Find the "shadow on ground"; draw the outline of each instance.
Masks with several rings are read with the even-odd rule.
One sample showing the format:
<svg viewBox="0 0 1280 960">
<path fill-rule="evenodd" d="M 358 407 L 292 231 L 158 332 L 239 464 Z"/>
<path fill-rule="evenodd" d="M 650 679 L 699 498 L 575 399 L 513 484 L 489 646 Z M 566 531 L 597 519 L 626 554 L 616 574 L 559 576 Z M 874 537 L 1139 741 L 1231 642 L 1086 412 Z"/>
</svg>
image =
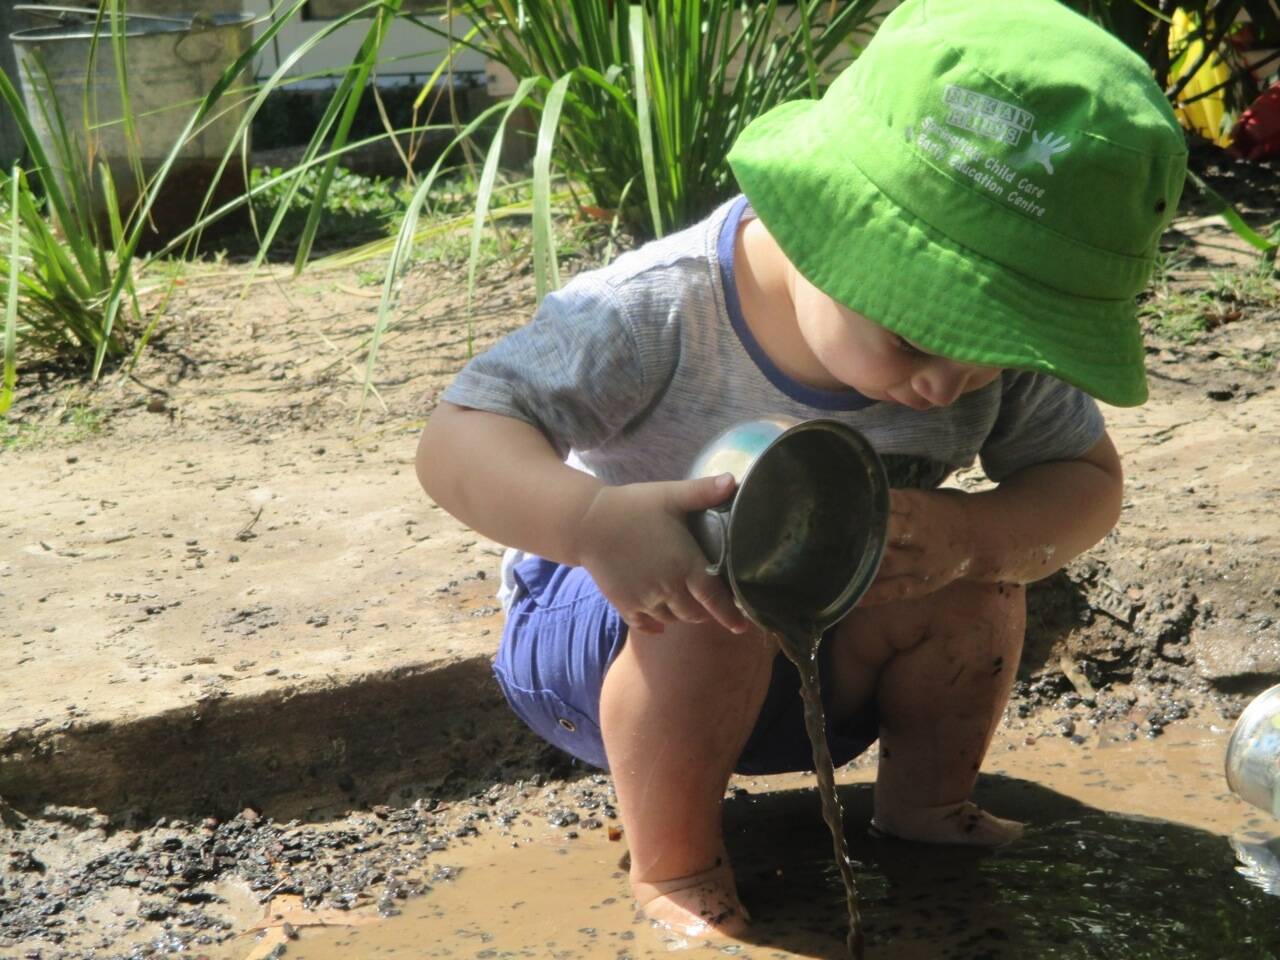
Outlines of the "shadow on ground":
<svg viewBox="0 0 1280 960">
<path fill-rule="evenodd" d="M 993 775 L 982 779 L 976 797 L 985 807 L 1030 823 L 1025 840 L 1004 850 L 985 852 L 874 840 L 855 826 L 849 832 L 869 957 L 993 960 L 997 958 L 1082 958 L 1263 960 L 1280 956 L 1280 902 L 1238 876 L 1229 840 L 1202 830 L 1159 820 L 1105 813 L 1029 781 Z M 754 918 L 751 934 L 759 945 L 817 958 L 842 958 L 845 929 L 842 891 L 814 790 L 742 795 L 728 804 L 731 852 L 737 865 L 742 896 Z M 848 825 L 867 823 L 871 810 L 871 785 L 855 785 L 841 789 Z"/>
</svg>

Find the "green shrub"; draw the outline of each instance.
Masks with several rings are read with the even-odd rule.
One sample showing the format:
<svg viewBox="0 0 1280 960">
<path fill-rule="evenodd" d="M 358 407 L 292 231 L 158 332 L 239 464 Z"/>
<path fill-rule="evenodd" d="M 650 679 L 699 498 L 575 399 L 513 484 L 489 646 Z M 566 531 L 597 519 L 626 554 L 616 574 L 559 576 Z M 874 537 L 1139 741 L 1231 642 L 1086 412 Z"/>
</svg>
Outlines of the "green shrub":
<svg viewBox="0 0 1280 960">
<path fill-rule="evenodd" d="M 403 213 L 408 197 L 405 186 L 390 178 L 361 176 L 343 167 L 337 167 L 323 197 L 319 197 L 318 189 L 322 174 L 318 167 L 307 170 L 299 176 L 296 190 L 281 168 L 255 168 L 249 177 L 254 217 L 265 220 L 274 215 L 283 203 L 285 212 L 273 241 L 273 249 L 294 251 L 301 240 L 312 205 L 319 198 L 324 215 L 319 219 L 313 243 L 316 248 L 348 247 L 386 236 Z"/>
<path fill-rule="evenodd" d="M 1246 17 L 1253 40 L 1263 46 L 1274 46 L 1280 43 L 1280 16 L 1271 0 L 1183 0 L 1176 4 L 1154 4 L 1139 0 L 1061 0 L 1074 9 L 1093 19 L 1114 34 L 1144 58 L 1174 104 L 1183 105 L 1193 100 L 1182 96 L 1184 89 L 1201 66 L 1215 53 L 1222 56 L 1231 70 L 1231 79 L 1224 91 L 1229 112 L 1239 110 L 1257 95 L 1259 86 L 1254 72 L 1235 51 L 1229 39 L 1243 30 Z M 1191 15 L 1199 26 L 1170 50 L 1170 33 L 1175 5 Z M 1184 51 L 1203 41 L 1203 59 L 1187 65 L 1176 80 L 1169 81 L 1170 67 Z M 1277 65 L 1273 59 L 1269 72 L 1274 73 Z"/>
<path fill-rule="evenodd" d="M 873 0 L 799 0 L 793 5 L 722 0 L 653 0 L 643 6 L 585 0 L 463 0 L 458 5 L 476 24 L 476 37 L 464 41 L 507 67 L 519 80 L 533 80 L 532 104 L 546 112 L 556 81 L 567 78 L 555 132 L 557 166 L 570 181 L 586 184 L 597 207 L 619 211 L 624 225 L 640 237 L 659 234 L 694 222 L 734 190 L 725 158 L 738 133 L 755 117 L 787 99 L 817 96 L 834 73 L 855 57 L 876 21 Z"/>
</svg>

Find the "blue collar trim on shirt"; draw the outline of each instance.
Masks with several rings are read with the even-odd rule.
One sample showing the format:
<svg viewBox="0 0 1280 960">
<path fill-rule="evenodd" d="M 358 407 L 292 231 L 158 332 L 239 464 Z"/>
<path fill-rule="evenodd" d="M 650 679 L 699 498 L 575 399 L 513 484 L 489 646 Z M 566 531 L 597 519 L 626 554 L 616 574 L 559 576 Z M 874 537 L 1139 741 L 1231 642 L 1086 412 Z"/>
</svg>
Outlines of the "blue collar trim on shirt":
<svg viewBox="0 0 1280 960">
<path fill-rule="evenodd" d="M 850 411 L 863 409 L 877 402 L 853 390 L 830 390 L 808 386 L 785 374 L 764 351 L 745 321 L 736 287 L 734 260 L 738 226 L 748 205 L 746 196 L 742 196 L 733 204 L 722 226 L 718 240 L 717 253 L 726 307 L 732 327 L 749 356 L 765 376 L 776 388 L 795 401 L 821 410 Z"/>
</svg>

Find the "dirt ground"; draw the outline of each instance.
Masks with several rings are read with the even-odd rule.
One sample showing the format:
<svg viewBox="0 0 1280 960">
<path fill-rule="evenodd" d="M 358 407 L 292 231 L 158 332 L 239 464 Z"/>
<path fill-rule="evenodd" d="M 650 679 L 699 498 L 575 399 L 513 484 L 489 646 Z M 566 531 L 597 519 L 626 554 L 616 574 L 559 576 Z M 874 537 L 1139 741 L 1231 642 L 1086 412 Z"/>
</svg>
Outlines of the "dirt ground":
<svg viewBox="0 0 1280 960">
<path fill-rule="evenodd" d="M 93 750 L 92 732 L 157 715 L 203 717 L 225 704 L 271 695 L 284 704 L 371 674 L 398 680 L 416 672 L 485 662 L 501 625 L 492 596 L 500 549 L 449 519 L 420 493 L 412 467 L 417 434 L 439 392 L 467 357 L 528 319 L 534 289 L 527 261 L 505 256 L 482 271 L 474 311 L 467 311 L 464 262 L 424 262 L 404 282 L 398 319 L 382 342 L 371 395 L 360 418 L 363 348 L 373 327 L 379 294 L 377 265 L 289 277 L 279 271 L 244 288 L 244 267 L 210 266 L 189 272 L 133 374 L 90 384 L 47 371 L 25 377 L 0 441 L 0 797 L 35 796 L 35 806 L 0 802 L 9 872 L 0 874 L 0 956 L 115 956 L 110 935 L 91 944 L 69 937 L 65 917 L 104 903 L 134 920 L 126 939 L 160 953 L 226 934 L 215 922 L 170 923 L 197 910 L 256 846 L 226 838 L 225 871 L 205 860 L 157 907 L 138 906 L 148 876 L 182 874 L 184 844 L 201 826 L 187 818 L 204 796 L 217 816 L 203 830 L 255 833 L 254 783 L 209 788 L 181 809 L 182 783 L 160 807 L 127 782 L 136 772 L 95 773 L 90 782 L 30 772 L 36 759 Z M 1032 590 L 1028 645 L 1010 713 L 1033 732 L 1086 742 L 1102 724 L 1117 738 L 1152 737 L 1187 716 L 1229 721 L 1253 693 L 1280 680 L 1280 396 L 1280 298 L 1238 296 L 1222 278 L 1250 275 L 1256 260 L 1218 219 L 1189 203 L 1165 243 L 1169 260 L 1156 289 L 1167 306 L 1203 301 L 1210 329 L 1190 335 L 1154 322 L 1147 334 L 1152 400 L 1142 409 L 1105 411 L 1129 478 L 1122 522 L 1100 547 Z M 380 818 L 420 838 L 437 816 L 447 832 L 466 828 L 463 806 L 447 817 L 433 812 L 443 796 L 484 796 L 434 769 L 391 796 L 362 792 L 342 770 L 352 745 L 335 744 L 332 776 L 361 822 Z M 312 906 L 401 896 L 388 860 L 346 885 L 286 884 Z M 275 729 L 257 717 L 257 735 L 228 745 L 255 766 L 258 793 L 272 796 L 271 740 L 293 735 L 287 724 Z M 349 820 L 332 820 L 300 844 L 350 853 L 365 834 Z M 84 849 L 59 855 L 81 872 L 70 881 L 33 851 L 68 826 Z M 510 732 L 491 743 L 470 733 L 448 763 L 467 753 L 499 764 L 511 755 Z M 566 773 L 560 761 L 526 743 L 525 774 L 551 780 Z M 497 711 L 501 700 L 474 669 L 453 686 Z M 96 886 L 89 865 L 108 848 L 120 869 Z M 31 904 L 55 888 L 60 908 L 43 914 Z M 983 482 L 970 473 L 955 479 L 963 487 Z"/>
</svg>

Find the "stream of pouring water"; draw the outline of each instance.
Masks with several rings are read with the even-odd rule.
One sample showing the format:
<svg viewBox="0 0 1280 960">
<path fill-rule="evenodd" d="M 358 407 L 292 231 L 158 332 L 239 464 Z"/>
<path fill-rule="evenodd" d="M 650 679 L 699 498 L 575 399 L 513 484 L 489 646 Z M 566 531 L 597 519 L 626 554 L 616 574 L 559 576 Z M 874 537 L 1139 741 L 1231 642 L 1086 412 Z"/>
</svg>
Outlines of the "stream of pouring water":
<svg viewBox="0 0 1280 960">
<path fill-rule="evenodd" d="M 858 909 L 856 888 L 844 828 L 842 807 L 835 789 L 835 771 L 826 736 L 825 718 L 820 693 L 817 655 L 822 633 L 795 628 L 775 634 L 780 648 L 799 672 L 806 730 L 809 737 L 824 819 L 832 836 L 834 852 L 845 890 L 849 924 L 846 945 L 850 957 L 859 960 L 864 956 L 864 938 Z"/>
</svg>

